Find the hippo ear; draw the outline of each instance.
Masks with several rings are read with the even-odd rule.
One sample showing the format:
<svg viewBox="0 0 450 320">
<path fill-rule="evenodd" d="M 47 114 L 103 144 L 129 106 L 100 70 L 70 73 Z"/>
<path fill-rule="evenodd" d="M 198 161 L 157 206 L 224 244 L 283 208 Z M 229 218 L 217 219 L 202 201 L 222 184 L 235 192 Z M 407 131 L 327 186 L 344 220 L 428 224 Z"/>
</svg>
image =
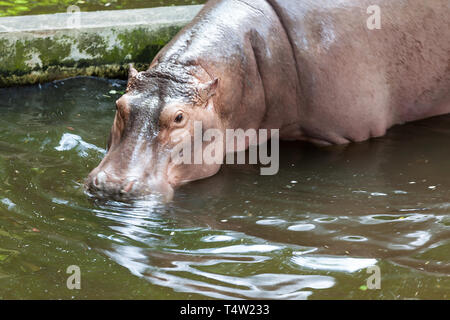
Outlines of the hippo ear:
<svg viewBox="0 0 450 320">
<path fill-rule="evenodd" d="M 128 76 L 128 80 L 134 77 L 138 74 L 138 71 L 134 68 L 132 64 L 129 64 Z"/>
<path fill-rule="evenodd" d="M 220 79 L 216 78 L 215 79 L 206 83 L 201 85 L 199 92 L 199 95 L 202 102 L 206 102 L 212 97 L 216 94 L 216 91 L 218 87 L 219 80 Z"/>
</svg>

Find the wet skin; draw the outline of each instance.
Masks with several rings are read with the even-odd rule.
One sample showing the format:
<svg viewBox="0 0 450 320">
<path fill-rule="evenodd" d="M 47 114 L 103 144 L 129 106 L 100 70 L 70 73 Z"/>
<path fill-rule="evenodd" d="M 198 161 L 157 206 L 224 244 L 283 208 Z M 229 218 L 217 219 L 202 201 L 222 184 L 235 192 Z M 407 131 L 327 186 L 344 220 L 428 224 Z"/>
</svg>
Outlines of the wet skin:
<svg viewBox="0 0 450 320">
<path fill-rule="evenodd" d="M 194 20 L 179 33 L 155 58 L 147 71 L 139 72 L 131 67 L 126 94 L 117 101 L 117 112 L 112 129 L 108 153 L 98 167 L 91 172 L 86 183 L 89 192 L 100 197 L 134 198 L 153 193 L 159 193 L 170 199 L 175 188 L 187 182 L 212 176 L 218 172 L 220 165 L 179 165 L 171 161 L 170 155 L 177 142 L 184 137 L 192 136 L 194 121 L 202 121 L 204 130 L 215 128 L 223 132 L 227 129 L 280 129 L 280 138 L 287 140 L 302 140 L 321 145 L 344 144 L 381 136 L 392 126 L 450 112 L 450 73 L 449 62 L 450 50 L 448 20 L 450 12 L 447 0 L 426 1 L 344 1 L 219 0 L 209 2 Z M 368 18 L 367 7 L 376 4 L 381 7 L 382 23 L 380 30 L 369 30 L 366 23 Z"/>
</svg>

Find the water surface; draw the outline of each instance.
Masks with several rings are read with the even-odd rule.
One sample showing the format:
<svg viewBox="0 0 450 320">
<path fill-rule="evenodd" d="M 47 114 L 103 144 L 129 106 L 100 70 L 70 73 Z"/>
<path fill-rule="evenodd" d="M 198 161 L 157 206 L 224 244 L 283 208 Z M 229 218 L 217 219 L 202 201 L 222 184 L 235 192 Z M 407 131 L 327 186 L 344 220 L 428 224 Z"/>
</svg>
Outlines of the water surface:
<svg viewBox="0 0 450 320">
<path fill-rule="evenodd" d="M 260 176 L 258 166 L 225 166 L 215 177 L 186 185 L 177 191 L 174 201 L 166 206 L 153 199 L 130 204 L 92 201 L 84 194 L 82 184 L 85 177 L 101 160 L 115 109 L 114 102 L 124 89 L 123 83 L 91 78 L 77 78 L 40 86 L 0 89 L 0 298 L 39 299 L 184 299 L 192 298 L 315 299 L 448 299 L 450 284 L 450 116 L 443 116 L 393 128 L 385 137 L 347 146 L 320 148 L 301 143 L 283 143 L 281 147 L 281 169 L 277 176 Z M 68 290 L 66 268 L 75 264 L 81 268 L 81 290 Z M 374 265 L 381 269 L 381 290 L 371 290 L 366 287 L 367 268 Z"/>
</svg>

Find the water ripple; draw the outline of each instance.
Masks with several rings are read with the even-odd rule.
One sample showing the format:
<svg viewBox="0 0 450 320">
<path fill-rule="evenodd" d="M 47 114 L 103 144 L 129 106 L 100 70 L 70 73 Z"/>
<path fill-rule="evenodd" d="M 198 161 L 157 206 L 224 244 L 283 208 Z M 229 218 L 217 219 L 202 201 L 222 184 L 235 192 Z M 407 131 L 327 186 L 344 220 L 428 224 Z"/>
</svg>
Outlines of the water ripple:
<svg viewBox="0 0 450 320">
<path fill-rule="evenodd" d="M 301 256 L 299 257 L 293 257 L 292 262 L 302 267 L 317 270 L 322 270 L 342 272 L 348 272 L 352 273 L 360 270 L 368 268 L 370 266 L 376 265 L 377 261 L 376 259 L 341 257 L 317 256 Z"/>
</svg>

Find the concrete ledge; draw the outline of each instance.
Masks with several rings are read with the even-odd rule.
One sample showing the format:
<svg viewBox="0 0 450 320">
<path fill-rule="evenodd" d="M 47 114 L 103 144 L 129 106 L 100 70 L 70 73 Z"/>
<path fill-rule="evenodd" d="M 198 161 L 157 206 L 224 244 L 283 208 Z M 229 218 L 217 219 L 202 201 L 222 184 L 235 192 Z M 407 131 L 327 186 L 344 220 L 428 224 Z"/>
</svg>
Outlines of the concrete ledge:
<svg viewBox="0 0 450 320">
<path fill-rule="evenodd" d="M 156 54 L 181 28 L 192 20 L 202 7 L 200 4 L 193 6 L 178 6 L 130 10 L 84 12 L 72 14 L 64 13 L 45 15 L 10 17 L 0 18 L 0 87 L 45 82 L 80 75 L 120 78 L 126 77 L 127 63 L 134 62 L 138 68 L 147 67 Z"/>
</svg>

